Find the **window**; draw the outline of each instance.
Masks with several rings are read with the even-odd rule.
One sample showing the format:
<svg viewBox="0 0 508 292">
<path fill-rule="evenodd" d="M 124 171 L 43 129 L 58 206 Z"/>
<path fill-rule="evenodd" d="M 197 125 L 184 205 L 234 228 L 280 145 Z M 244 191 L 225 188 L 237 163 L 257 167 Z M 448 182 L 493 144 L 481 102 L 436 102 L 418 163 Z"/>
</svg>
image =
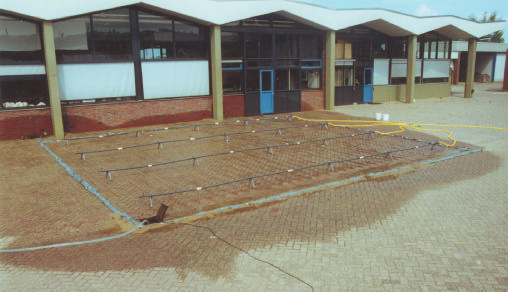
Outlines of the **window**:
<svg viewBox="0 0 508 292">
<path fill-rule="evenodd" d="M 272 58 L 273 55 L 272 50 L 272 34 L 268 33 L 246 33 L 246 58 Z"/>
<path fill-rule="evenodd" d="M 172 21 L 163 17 L 141 12 L 138 15 L 139 23 L 140 43 L 140 54 L 141 60 L 152 60 L 172 58 L 174 54 L 173 45 L 173 25 Z"/>
<path fill-rule="evenodd" d="M 223 91 L 226 93 L 242 92 L 243 88 L 242 89 L 243 79 L 243 71 L 239 70 L 235 70 L 237 71 L 223 71 L 222 80 L 223 78 Z"/>
<path fill-rule="evenodd" d="M 10 65 L 17 64 L 43 64 L 43 54 L 42 50 L 40 28 L 39 24 L 17 18 L 0 15 L 0 64 Z"/>
<path fill-rule="evenodd" d="M 336 67 L 335 77 L 336 81 L 336 86 L 339 87 L 350 87 L 354 86 L 354 71 L 352 66 L 339 66 L 341 67 Z"/>
<path fill-rule="evenodd" d="M 298 36 L 293 34 L 276 34 L 276 49 L 275 47 L 276 53 L 276 57 L 279 58 L 297 58 L 298 56 Z"/>
<path fill-rule="evenodd" d="M 33 106 L 49 106 L 49 96 L 47 84 L 47 80 L 45 76 L 14 76 L 7 78 L 0 78 L 0 100 L 3 108 L 13 108 Z"/>
<path fill-rule="evenodd" d="M 407 58 L 407 41 L 404 37 L 404 39 L 393 39 L 391 43 L 391 58 L 399 58 L 403 59 Z"/>
<path fill-rule="evenodd" d="M 294 90 L 298 90 L 299 88 L 299 73 L 298 75 L 299 70 L 297 69 L 277 69 L 275 73 L 275 90 L 288 91 Z"/>
<path fill-rule="evenodd" d="M 319 69 L 314 69 L 310 70 L 302 70 L 302 81 L 301 88 L 304 89 L 320 89 L 321 87 L 321 82 L 320 78 L 321 74 L 321 70 Z"/>
<path fill-rule="evenodd" d="M 305 58 L 313 58 L 322 59 L 323 55 L 323 39 L 321 36 L 307 35 L 302 35 L 300 36 L 301 48 L 301 52 L 300 57 Z"/>
<path fill-rule="evenodd" d="M 222 57 L 223 59 L 232 58 L 242 58 L 243 54 L 242 49 L 242 42 L 241 33 L 235 32 L 226 32 L 222 31 L 221 34 L 221 41 Z"/>
<path fill-rule="evenodd" d="M 206 35 L 206 31 L 202 28 L 192 24 L 186 22 L 180 21 L 174 21 L 175 38 L 176 46 L 176 58 L 191 59 L 202 59 L 206 58 L 207 54 Z"/>
<path fill-rule="evenodd" d="M 43 63 L 43 55 L 41 39 L 40 26 L 38 23 L 28 21 L 18 18 L 0 15 L 0 65 L 8 65 L 0 71 L 0 108 L 14 108 L 34 106 L 45 106 L 49 105 L 49 97 L 47 84 L 47 80 Z"/>
<path fill-rule="evenodd" d="M 56 22 L 54 24 L 54 31 L 57 60 L 58 63 L 78 62 L 111 61 L 130 60 L 132 51 L 130 27 L 129 16 L 129 9 L 125 8 L 95 14 L 78 17 Z"/>
<path fill-rule="evenodd" d="M 321 78 L 322 59 L 301 59 L 301 89 L 321 89 Z"/>
<path fill-rule="evenodd" d="M 95 54 L 95 60 L 129 60 L 131 57 L 132 48 L 131 41 L 129 15 L 129 9 L 126 8 L 94 14 L 92 15 L 93 27 L 93 35 Z"/>
</svg>

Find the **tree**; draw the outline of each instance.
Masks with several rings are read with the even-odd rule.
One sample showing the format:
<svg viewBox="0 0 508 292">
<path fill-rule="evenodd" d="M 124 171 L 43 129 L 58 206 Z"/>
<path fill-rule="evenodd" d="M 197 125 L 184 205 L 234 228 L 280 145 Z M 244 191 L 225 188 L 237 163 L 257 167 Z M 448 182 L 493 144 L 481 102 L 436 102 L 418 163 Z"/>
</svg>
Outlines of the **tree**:
<svg viewBox="0 0 508 292">
<path fill-rule="evenodd" d="M 498 18 L 497 13 L 495 10 L 494 12 L 489 14 L 490 13 L 484 12 L 482 19 L 474 15 L 470 16 L 470 19 L 477 22 L 484 23 L 500 21 L 502 21 L 502 19 Z M 505 33 L 501 30 L 500 30 L 493 33 L 480 38 L 480 41 L 487 41 L 499 43 L 503 43 L 504 39 L 503 34 Z"/>
</svg>

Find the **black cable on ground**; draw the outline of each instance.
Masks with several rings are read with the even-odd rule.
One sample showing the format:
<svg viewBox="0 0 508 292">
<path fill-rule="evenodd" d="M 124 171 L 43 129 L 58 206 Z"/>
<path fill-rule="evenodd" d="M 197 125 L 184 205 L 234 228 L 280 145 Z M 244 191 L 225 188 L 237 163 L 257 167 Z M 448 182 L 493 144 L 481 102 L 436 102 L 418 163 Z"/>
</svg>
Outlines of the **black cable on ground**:
<svg viewBox="0 0 508 292">
<path fill-rule="evenodd" d="M 211 234 L 224 243 L 229 246 L 240 251 L 253 259 L 262 263 L 269 265 L 283 273 L 293 278 L 309 287 L 313 292 L 315 291 L 313 286 L 310 284 L 306 282 L 299 277 L 279 267 L 272 263 L 265 260 L 259 258 L 251 254 L 246 250 L 240 247 L 235 245 L 221 237 L 217 235 L 213 229 L 209 227 L 200 225 L 195 225 L 190 223 L 186 223 L 180 222 L 179 224 L 187 225 L 192 227 L 204 229 L 208 230 Z"/>
</svg>

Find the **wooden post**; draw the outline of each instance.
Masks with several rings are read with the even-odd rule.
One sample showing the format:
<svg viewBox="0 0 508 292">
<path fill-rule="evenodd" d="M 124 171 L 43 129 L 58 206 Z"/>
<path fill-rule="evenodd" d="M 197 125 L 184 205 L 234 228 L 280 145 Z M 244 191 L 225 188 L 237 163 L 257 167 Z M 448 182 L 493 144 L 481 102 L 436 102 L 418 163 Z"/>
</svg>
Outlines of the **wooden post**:
<svg viewBox="0 0 508 292">
<path fill-rule="evenodd" d="M 475 38 L 471 38 L 468 42 L 468 53 L 467 70 L 465 88 L 464 97 L 467 98 L 472 98 L 473 94 L 473 86 L 475 70 L 477 41 Z"/>
<path fill-rule="evenodd" d="M 49 93 L 51 112 L 52 121 L 54 133 L 57 139 L 64 139 L 64 130 L 60 96 L 58 76 L 56 58 L 56 54 L 54 38 L 53 23 L 49 21 L 45 21 L 42 23 L 43 33 L 43 37 L 45 60 L 46 64 L 45 64 Z"/>
<path fill-rule="evenodd" d="M 417 36 L 413 35 L 408 37 L 408 44 L 407 65 L 407 69 L 406 92 L 406 102 L 411 104 L 414 100 L 415 96 L 415 82 L 416 62 Z"/>
<path fill-rule="evenodd" d="M 222 71 L 221 41 L 221 30 L 220 26 L 216 25 L 211 28 L 210 34 L 211 46 L 211 58 L 212 90 L 212 94 L 213 100 L 212 104 L 213 118 L 216 120 L 223 121 L 223 94 Z"/>
<path fill-rule="evenodd" d="M 326 36 L 325 61 L 325 110 L 333 110 L 335 103 L 335 31 L 327 31 Z"/>
<path fill-rule="evenodd" d="M 505 65 L 504 76 L 503 87 L 503 91 L 508 91 L 508 61 L 505 60 Z M 507 49 L 506 56 L 508 56 L 508 51 Z"/>
</svg>

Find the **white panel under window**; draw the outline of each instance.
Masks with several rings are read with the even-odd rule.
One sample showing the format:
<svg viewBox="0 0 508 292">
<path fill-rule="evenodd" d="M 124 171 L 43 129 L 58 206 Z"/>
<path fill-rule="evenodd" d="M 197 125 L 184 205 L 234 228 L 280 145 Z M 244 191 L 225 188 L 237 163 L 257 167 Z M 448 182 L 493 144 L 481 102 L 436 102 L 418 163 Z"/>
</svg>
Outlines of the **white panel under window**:
<svg viewBox="0 0 508 292">
<path fill-rule="evenodd" d="M 373 74 L 373 84 L 376 85 L 385 85 L 389 84 L 389 59 L 374 59 Z"/>
<path fill-rule="evenodd" d="M 405 59 L 393 59 L 392 62 L 391 73 L 391 77 L 407 77 L 407 60 Z"/>
<path fill-rule="evenodd" d="M 497 53 L 496 57 L 494 77 L 494 82 L 504 81 L 504 71 L 506 59 L 506 54 L 504 53 Z"/>
<path fill-rule="evenodd" d="M 416 61 L 415 68 L 415 77 L 421 77 L 422 69 L 422 61 L 421 59 L 417 59 Z"/>
<path fill-rule="evenodd" d="M 60 89 L 61 100 L 78 100 L 117 97 L 136 96 L 134 67 L 134 63 L 109 63 L 107 64 L 65 64 L 57 66 Z"/>
<path fill-rule="evenodd" d="M 142 62 L 142 70 L 143 82 L 144 98 L 149 99 L 175 97 L 209 95 L 209 72 L 208 61 L 161 61 L 157 62 Z"/>
<path fill-rule="evenodd" d="M 450 60 L 425 60 L 424 63 L 424 67 L 423 78 L 444 78 L 449 77 L 450 64 Z"/>
<path fill-rule="evenodd" d="M 44 65 L 0 65 L 0 76 L 4 76 L 25 75 L 42 75 L 46 74 Z"/>
</svg>

